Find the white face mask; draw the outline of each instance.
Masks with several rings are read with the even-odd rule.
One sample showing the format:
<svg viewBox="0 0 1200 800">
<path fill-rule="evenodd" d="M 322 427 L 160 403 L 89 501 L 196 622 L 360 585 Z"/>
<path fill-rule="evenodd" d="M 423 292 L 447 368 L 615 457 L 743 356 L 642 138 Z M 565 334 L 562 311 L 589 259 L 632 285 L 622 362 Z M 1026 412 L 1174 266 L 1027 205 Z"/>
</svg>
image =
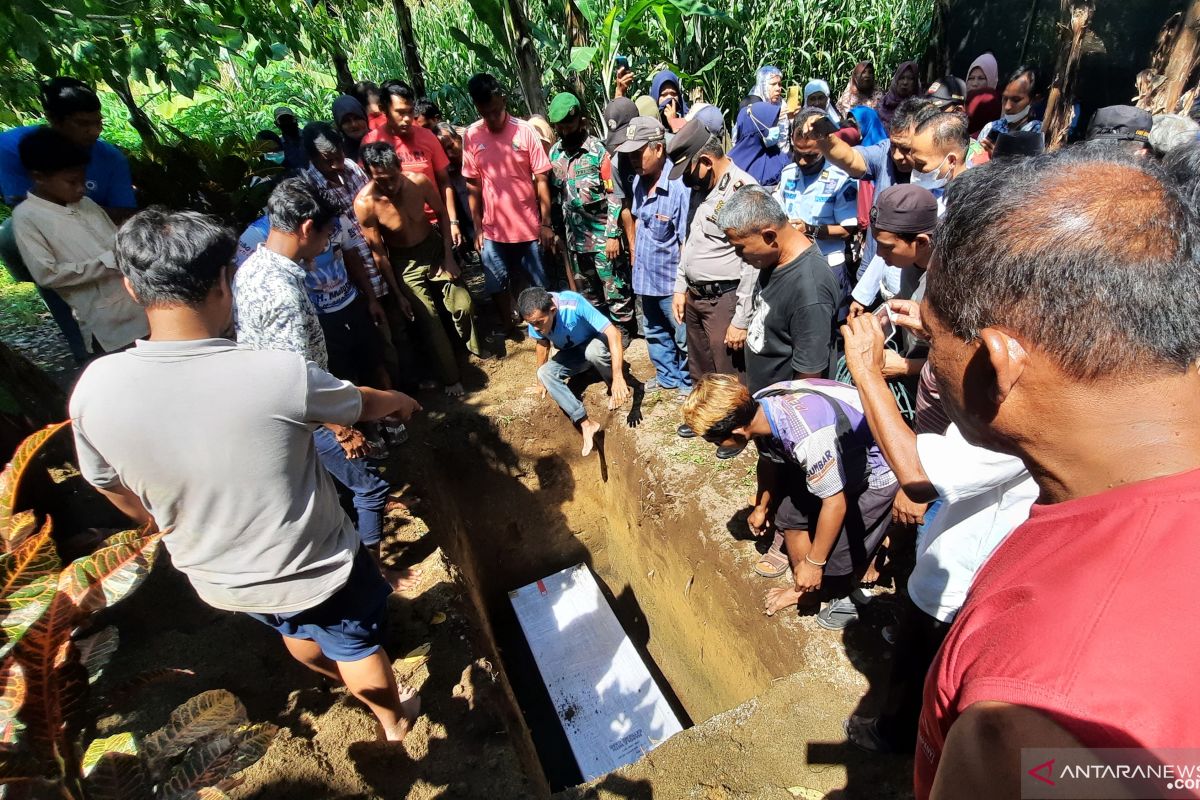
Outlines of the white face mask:
<svg viewBox="0 0 1200 800">
<path fill-rule="evenodd" d="M 949 176 L 943 177 L 939 177 L 939 173 L 948 158 L 947 154 L 936 167 L 926 172 L 921 172 L 914 169 L 911 175 L 910 182 L 931 191 L 943 188 L 949 180 Z"/>
<path fill-rule="evenodd" d="M 1032 103 L 1030 103 L 1022 110 L 1014 114 L 1002 114 L 1003 118 L 1009 123 L 1018 123 L 1025 119 L 1029 114 L 1031 109 Z"/>
</svg>

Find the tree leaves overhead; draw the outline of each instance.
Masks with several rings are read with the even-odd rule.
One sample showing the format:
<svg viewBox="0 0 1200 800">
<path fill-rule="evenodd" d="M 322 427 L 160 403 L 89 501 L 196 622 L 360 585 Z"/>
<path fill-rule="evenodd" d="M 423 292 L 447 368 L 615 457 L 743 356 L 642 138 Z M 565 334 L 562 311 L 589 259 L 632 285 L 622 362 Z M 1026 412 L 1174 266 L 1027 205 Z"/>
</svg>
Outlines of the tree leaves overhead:
<svg viewBox="0 0 1200 800">
<path fill-rule="evenodd" d="M 98 83 L 124 78 L 146 85 L 158 84 L 190 98 L 201 85 L 219 78 L 218 63 L 253 40 L 253 59 L 261 65 L 291 56 L 301 57 L 328 54 L 358 18 L 365 0 L 339 1 L 342 12 L 337 19 L 302 0 L 173 0 L 167 4 L 156 0 L 126 0 L 116 5 L 109 0 L 8 0 L 0 5 L 0 60 L 28 62 L 32 69 L 25 79 L 67 73 Z M 29 89 L 13 85 L 0 73 L 5 102 L 28 109 L 34 95 Z"/>
</svg>

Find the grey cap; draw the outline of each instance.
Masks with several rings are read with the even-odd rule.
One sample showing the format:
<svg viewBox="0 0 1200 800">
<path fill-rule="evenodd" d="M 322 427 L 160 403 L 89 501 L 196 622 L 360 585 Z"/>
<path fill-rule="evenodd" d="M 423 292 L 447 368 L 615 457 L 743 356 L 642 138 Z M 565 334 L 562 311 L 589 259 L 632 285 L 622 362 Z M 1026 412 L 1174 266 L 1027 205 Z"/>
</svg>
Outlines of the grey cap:
<svg viewBox="0 0 1200 800">
<path fill-rule="evenodd" d="M 633 119 L 625 129 L 625 141 L 616 147 L 616 152 L 630 153 L 638 150 L 651 142 L 665 142 L 665 131 L 659 120 L 651 117 L 640 116 Z"/>
<path fill-rule="evenodd" d="M 273 116 L 277 124 L 281 117 L 290 116 L 296 119 L 296 113 L 290 107 L 284 106 L 275 108 Z"/>
<path fill-rule="evenodd" d="M 639 113 L 637 108 L 633 101 L 625 97 L 619 97 L 611 101 L 604 109 L 604 122 L 607 135 L 604 144 L 609 153 L 614 153 L 619 145 L 623 144 L 625 140 L 625 133 L 629 124 Z"/>
<path fill-rule="evenodd" d="M 696 157 L 704 146 L 713 138 L 713 134 L 707 129 L 702 121 L 698 119 L 693 119 L 685 124 L 674 136 L 666 150 L 667 157 L 671 160 L 673 167 L 669 176 L 670 181 L 678 179 L 688 167 L 692 159 Z"/>
</svg>

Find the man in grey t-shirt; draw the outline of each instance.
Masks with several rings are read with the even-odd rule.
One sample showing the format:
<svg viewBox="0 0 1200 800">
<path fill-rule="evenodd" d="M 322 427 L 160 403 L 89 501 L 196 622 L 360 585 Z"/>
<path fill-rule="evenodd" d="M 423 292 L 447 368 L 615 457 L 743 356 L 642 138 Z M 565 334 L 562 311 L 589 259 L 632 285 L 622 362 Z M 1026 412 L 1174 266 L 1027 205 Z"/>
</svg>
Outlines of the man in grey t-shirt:
<svg viewBox="0 0 1200 800">
<path fill-rule="evenodd" d="M 223 337 L 233 317 L 230 273 L 237 239 L 212 218 L 193 212 L 166 212 L 152 209 L 135 216 L 117 233 L 116 260 L 136 300 L 146 309 L 151 335 L 130 350 L 96 359 L 81 376 L 69 404 L 83 476 L 131 518 L 167 530 L 163 543 L 202 599 L 213 607 L 247 613 L 280 632 L 290 653 L 309 668 L 345 685 L 372 709 L 389 741 L 404 737 L 420 708 L 414 692 L 398 688 L 382 644 L 389 587 L 358 540 L 355 529 L 339 505 L 333 482 L 318 460 L 311 431 L 323 422 L 345 425 L 386 416 L 409 418 L 420 406 L 405 394 L 354 387 L 294 353 L 244 350 Z"/>
</svg>

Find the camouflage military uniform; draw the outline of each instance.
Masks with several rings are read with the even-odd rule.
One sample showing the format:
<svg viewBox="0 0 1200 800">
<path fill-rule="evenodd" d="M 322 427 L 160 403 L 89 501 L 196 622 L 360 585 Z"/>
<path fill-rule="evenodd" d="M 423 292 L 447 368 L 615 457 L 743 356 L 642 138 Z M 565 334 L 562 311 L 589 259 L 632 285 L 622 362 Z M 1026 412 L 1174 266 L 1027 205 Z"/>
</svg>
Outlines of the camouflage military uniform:
<svg viewBox="0 0 1200 800">
<path fill-rule="evenodd" d="M 609 213 L 609 197 L 603 174 L 608 158 L 600 139 L 589 135 L 579 150 L 567 153 L 560 141 L 555 144 L 550 152 L 552 188 L 561 205 L 565 242 L 577 289 L 595 306 L 606 313 L 617 324 L 626 325 L 632 322 L 634 315 L 633 295 L 627 273 L 613 267 L 606 258 L 607 228 Z"/>
</svg>

